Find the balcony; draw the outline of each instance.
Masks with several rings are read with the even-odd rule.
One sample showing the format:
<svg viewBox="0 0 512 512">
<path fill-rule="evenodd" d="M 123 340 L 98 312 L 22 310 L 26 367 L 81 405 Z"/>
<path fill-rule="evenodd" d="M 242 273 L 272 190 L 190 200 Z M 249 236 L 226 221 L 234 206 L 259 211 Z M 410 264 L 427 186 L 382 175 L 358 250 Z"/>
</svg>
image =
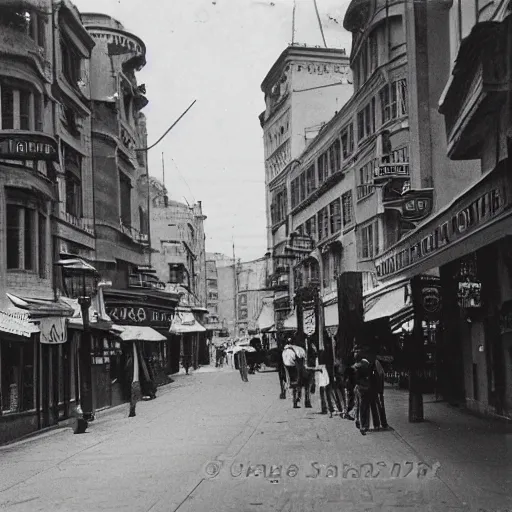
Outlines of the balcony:
<svg viewBox="0 0 512 512">
<path fill-rule="evenodd" d="M 269 288 L 276 290 L 288 290 L 289 284 L 289 274 L 280 272 L 276 273 L 269 277 Z"/>
<path fill-rule="evenodd" d="M 55 139 L 49 135 L 36 131 L 6 130 L 0 131 L 0 159 L 17 160 L 23 161 L 28 160 L 35 160 L 58 161 L 59 157 L 58 145 Z"/>
<path fill-rule="evenodd" d="M 165 284 L 158 280 L 157 276 L 150 274 L 141 273 L 139 274 L 132 274 L 129 276 L 128 287 L 131 288 L 140 288 L 158 290 L 165 290 Z"/>
<path fill-rule="evenodd" d="M 67 212 L 62 212 L 60 216 L 62 220 L 69 224 L 82 230 L 94 236 L 95 232 L 94 220 L 89 218 L 77 217 Z"/>
<path fill-rule="evenodd" d="M 30 34 L 30 30 L 27 24 L 26 19 L 23 15 L 23 11 L 28 11 L 33 6 L 35 11 L 40 11 L 41 7 L 41 1 L 35 0 L 25 0 L 19 3 L 19 8 L 13 7 L 14 3 L 9 2 L 9 5 L 1 5 L 3 20 L 0 20 L 0 53 L 4 55 L 8 55 L 25 59 L 29 58 L 36 67 L 38 71 L 47 81 L 51 81 L 52 77 L 52 65 L 50 61 L 46 59 L 46 53 L 44 48 L 38 44 Z M 37 16 L 37 13 L 30 15 Z M 19 17 L 21 13 L 23 17 Z"/>
<path fill-rule="evenodd" d="M 374 181 L 377 182 L 382 180 L 406 178 L 407 180 L 410 176 L 410 170 L 408 162 L 404 162 L 400 163 L 384 163 L 378 166 L 374 171 Z"/>
<path fill-rule="evenodd" d="M 315 241 L 308 235 L 301 235 L 293 232 L 289 239 L 289 242 L 287 246 L 287 249 L 294 252 L 303 252 L 310 253 L 314 248 Z"/>
<path fill-rule="evenodd" d="M 509 15 L 503 22 L 480 22 L 475 25 L 470 33 L 461 43 L 453 72 L 440 101 L 440 113 L 445 116 L 449 158 L 456 160 L 475 159 L 480 158 L 480 148 L 485 139 L 488 126 L 488 116 L 497 115 L 506 103 L 508 94 L 510 94 L 510 72 L 506 73 L 512 65 L 512 54 L 507 49 L 507 38 L 512 30 L 512 16 Z"/>
<path fill-rule="evenodd" d="M 133 241 L 142 245 L 149 245 L 149 235 L 141 232 L 137 229 L 131 226 L 125 225 L 121 219 L 120 224 L 120 228 L 123 234 L 131 238 Z"/>
</svg>

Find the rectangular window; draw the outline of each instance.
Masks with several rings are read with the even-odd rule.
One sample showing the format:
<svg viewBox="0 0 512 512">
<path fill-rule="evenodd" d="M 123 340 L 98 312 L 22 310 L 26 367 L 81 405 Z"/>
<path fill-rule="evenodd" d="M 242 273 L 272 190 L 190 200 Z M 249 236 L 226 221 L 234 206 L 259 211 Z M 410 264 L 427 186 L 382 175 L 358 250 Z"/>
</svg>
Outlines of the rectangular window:
<svg viewBox="0 0 512 512">
<path fill-rule="evenodd" d="M 320 156 L 317 161 L 318 171 L 318 182 L 320 186 L 327 178 L 328 176 L 328 152 L 326 152 Z"/>
<path fill-rule="evenodd" d="M 43 116 L 42 103 L 42 99 L 41 95 L 37 93 L 38 94 L 34 94 L 34 108 L 35 130 L 37 131 L 43 131 Z"/>
<path fill-rule="evenodd" d="M 329 171 L 330 176 L 341 169 L 341 154 L 340 139 L 336 139 L 329 149 Z"/>
<path fill-rule="evenodd" d="M 329 284 L 331 279 L 330 264 L 330 252 L 328 251 L 322 254 L 323 278 L 323 288 L 327 288 Z"/>
<path fill-rule="evenodd" d="M 359 169 L 359 173 L 357 175 L 358 186 L 357 187 L 357 199 L 360 200 L 369 196 L 374 192 L 373 181 L 373 174 L 378 160 L 374 159 L 369 162 Z"/>
<path fill-rule="evenodd" d="M 21 266 L 21 255 L 20 253 L 22 245 L 21 214 L 23 207 L 11 204 L 7 204 L 6 210 L 7 232 L 7 269 L 19 269 Z"/>
<path fill-rule="evenodd" d="M 38 259 L 39 275 L 42 279 L 47 277 L 46 262 L 46 243 L 47 239 L 46 234 L 46 216 L 40 213 L 39 215 L 38 230 L 39 235 L 38 238 Z"/>
<path fill-rule="evenodd" d="M 370 35 L 368 40 L 369 48 L 370 73 L 372 73 L 377 69 L 378 65 L 378 49 L 377 32 L 374 30 Z"/>
<path fill-rule="evenodd" d="M 124 173 L 120 172 L 120 176 L 119 180 L 120 186 L 120 205 L 121 209 L 120 213 L 121 221 L 124 226 L 131 226 L 132 222 L 131 217 L 131 192 L 132 186 L 130 180 Z"/>
<path fill-rule="evenodd" d="M 308 234 L 313 240 L 317 240 L 317 235 L 316 216 L 312 217 L 306 221 L 305 226 L 306 234 Z"/>
<path fill-rule="evenodd" d="M 66 212 L 71 215 L 77 218 L 81 218 L 83 213 L 82 210 L 82 156 L 69 146 L 65 145 L 63 147 L 63 155 L 65 174 L 66 202 Z"/>
<path fill-rule="evenodd" d="M 81 60 L 77 53 L 69 41 L 62 40 L 61 43 L 62 65 L 62 71 L 66 79 L 71 86 L 76 89 L 78 88 L 78 83 L 81 77 Z"/>
<path fill-rule="evenodd" d="M 353 204 L 352 191 L 346 191 L 342 196 L 342 203 L 343 223 L 343 227 L 349 226 L 353 221 Z"/>
<path fill-rule="evenodd" d="M 329 225 L 328 210 L 326 206 L 319 211 L 317 215 L 318 223 L 318 239 L 321 240 L 329 236 Z"/>
<path fill-rule="evenodd" d="M 334 201 L 330 203 L 329 208 L 330 225 L 330 229 L 331 235 L 341 230 L 341 211 L 340 200 L 339 198 Z"/>
<path fill-rule="evenodd" d="M 34 229 L 35 225 L 34 214 L 35 214 L 34 210 L 29 209 L 25 209 L 24 222 L 24 268 L 27 270 L 33 270 L 34 268 L 35 243 L 34 236 Z"/>
<path fill-rule="evenodd" d="M 407 107 L 408 103 L 407 98 L 407 82 L 405 78 L 384 86 L 379 93 L 381 105 L 382 120 L 383 124 L 392 119 L 406 115 L 408 110 Z"/>
<path fill-rule="evenodd" d="M 306 173 L 306 178 L 307 196 L 308 196 L 313 193 L 316 188 L 315 175 L 315 168 L 314 164 L 309 167 L 309 168 Z"/>
<path fill-rule="evenodd" d="M 362 45 L 361 52 L 361 72 L 362 80 L 360 84 L 360 87 L 367 80 L 368 76 L 368 56 L 367 51 L 368 51 L 366 42 Z"/>
<path fill-rule="evenodd" d="M 14 129 L 14 92 L 12 88 L 3 84 L 1 87 L 1 129 Z"/>
<path fill-rule="evenodd" d="M 45 35 L 46 28 L 46 24 L 44 16 L 38 14 L 37 19 L 37 28 L 38 26 L 37 35 L 38 35 L 37 42 L 38 45 L 43 48 L 45 47 L 46 39 Z"/>
<path fill-rule="evenodd" d="M 295 178 L 291 183 L 291 196 L 292 208 L 294 208 L 299 204 L 300 200 L 299 182 L 299 178 Z"/>
<path fill-rule="evenodd" d="M 359 259 L 369 259 L 373 258 L 378 255 L 379 251 L 379 246 L 378 223 L 379 222 L 375 221 L 365 226 L 360 229 L 358 238 L 359 246 Z"/>
<path fill-rule="evenodd" d="M 20 130 L 31 130 L 30 121 L 30 96 L 31 96 L 30 92 L 24 90 L 20 90 L 19 96 L 20 100 Z"/>
<path fill-rule="evenodd" d="M 354 147 L 353 123 L 344 128 L 341 133 L 341 141 L 344 161 L 353 153 Z"/>
<path fill-rule="evenodd" d="M 362 140 L 375 132 L 375 97 L 357 114 L 358 128 L 358 140 Z"/>
<path fill-rule="evenodd" d="M 300 176 L 300 202 L 304 201 L 306 198 L 306 174 L 304 171 Z"/>
</svg>

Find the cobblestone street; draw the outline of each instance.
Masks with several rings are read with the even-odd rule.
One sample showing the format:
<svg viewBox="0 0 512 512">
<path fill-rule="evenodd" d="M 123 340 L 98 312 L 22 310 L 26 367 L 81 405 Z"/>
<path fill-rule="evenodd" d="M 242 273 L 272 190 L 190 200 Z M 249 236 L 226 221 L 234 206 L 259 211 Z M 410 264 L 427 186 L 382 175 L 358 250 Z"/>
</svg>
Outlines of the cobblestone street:
<svg viewBox="0 0 512 512">
<path fill-rule="evenodd" d="M 127 406 L 101 413 L 85 435 L 73 435 L 69 428 L 64 428 L 0 449 L 0 509 L 19 511 L 50 511 L 127 510 L 135 512 L 194 511 L 358 511 L 417 510 L 446 511 L 455 510 L 494 511 L 512 509 L 512 501 L 507 497 L 512 471 L 511 453 L 506 434 L 497 432 L 486 423 L 439 404 L 425 404 L 428 421 L 422 424 L 408 424 L 406 413 L 407 395 L 393 390 L 386 390 L 391 430 L 361 436 L 351 422 L 319 414 L 318 396 L 314 396 L 313 409 L 292 409 L 290 400 L 278 400 L 277 373 L 265 372 L 250 376 L 249 383 L 241 383 L 239 373 L 226 368 L 221 370 L 207 369 L 188 376 L 177 375 L 175 382 L 159 390 L 157 399 L 138 404 L 136 418 L 127 418 Z"/>
</svg>

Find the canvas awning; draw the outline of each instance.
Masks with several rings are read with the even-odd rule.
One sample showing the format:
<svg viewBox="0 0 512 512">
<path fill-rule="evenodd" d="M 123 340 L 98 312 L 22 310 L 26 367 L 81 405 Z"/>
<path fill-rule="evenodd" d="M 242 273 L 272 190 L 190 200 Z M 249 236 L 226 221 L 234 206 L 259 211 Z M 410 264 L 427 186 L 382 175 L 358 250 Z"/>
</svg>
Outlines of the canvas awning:
<svg viewBox="0 0 512 512">
<path fill-rule="evenodd" d="M 283 325 L 283 329 L 288 330 L 297 330 L 298 323 L 297 322 L 297 318 L 295 313 L 293 313 L 285 319 Z"/>
<path fill-rule="evenodd" d="M 274 311 L 273 304 L 268 302 L 264 302 L 262 308 L 258 317 L 257 322 L 260 331 L 269 330 L 274 324 Z"/>
<path fill-rule="evenodd" d="M 119 338 L 124 341 L 143 341 L 156 342 L 163 341 L 167 340 L 167 338 L 152 328 L 148 326 L 136 326 L 128 325 L 126 326 L 122 326 L 123 330 L 122 332 L 118 334 Z M 118 327 L 117 325 L 112 327 Z"/>
<path fill-rule="evenodd" d="M 365 302 L 364 322 L 368 322 L 382 318 L 388 317 L 391 319 L 397 315 L 400 315 L 407 310 L 412 311 L 412 306 L 406 302 L 404 285 L 400 287 L 374 298 L 368 298 Z"/>
<path fill-rule="evenodd" d="M 17 318 L 8 314 L 4 312 L 0 311 L 0 331 L 6 333 L 26 338 L 30 338 L 32 334 L 35 334 L 40 332 L 39 328 L 35 325 L 27 320 Z"/>
<path fill-rule="evenodd" d="M 173 319 L 169 332 L 172 334 L 183 334 L 190 333 L 205 332 L 206 330 L 195 318 L 192 312 L 184 311 L 177 311 Z"/>
</svg>

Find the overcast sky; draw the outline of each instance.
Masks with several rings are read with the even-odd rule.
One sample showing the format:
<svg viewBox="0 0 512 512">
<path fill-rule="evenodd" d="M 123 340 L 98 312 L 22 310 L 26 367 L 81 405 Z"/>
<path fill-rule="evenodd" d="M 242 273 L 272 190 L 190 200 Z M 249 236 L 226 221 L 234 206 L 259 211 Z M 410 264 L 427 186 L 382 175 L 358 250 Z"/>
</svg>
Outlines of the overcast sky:
<svg viewBox="0 0 512 512">
<path fill-rule="evenodd" d="M 208 217 L 205 223 L 207 251 L 231 254 L 234 236 L 237 257 L 247 260 L 263 256 L 266 251 L 263 143 L 258 116 L 264 109 L 264 99 L 259 85 L 274 62 L 291 41 L 293 0 L 74 0 L 80 12 L 99 12 L 110 14 L 145 42 L 147 49 L 147 66 L 138 74 L 138 82 L 146 84 L 149 104 L 144 110 L 148 120 L 149 143 L 155 142 L 195 98 L 198 102 L 161 143 L 150 152 L 150 174 L 162 179 L 162 151 L 165 164 L 165 184 L 172 199 L 191 203 L 202 200 L 204 214 Z M 317 0 L 328 46 L 350 49 L 350 34 L 343 30 L 341 23 L 349 0 Z M 297 0 L 295 41 L 312 45 L 323 45 L 312 0 Z"/>
</svg>

